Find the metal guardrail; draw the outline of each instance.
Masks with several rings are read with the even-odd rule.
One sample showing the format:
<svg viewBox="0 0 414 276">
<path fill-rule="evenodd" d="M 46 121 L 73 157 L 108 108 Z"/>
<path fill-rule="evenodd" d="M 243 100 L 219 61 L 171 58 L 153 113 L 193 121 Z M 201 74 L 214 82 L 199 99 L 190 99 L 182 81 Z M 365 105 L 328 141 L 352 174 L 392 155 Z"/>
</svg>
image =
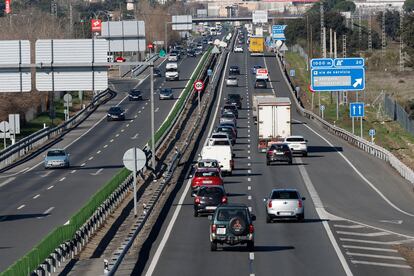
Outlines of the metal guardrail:
<svg viewBox="0 0 414 276">
<path fill-rule="evenodd" d="M 396 169 L 401 176 L 412 184 L 412 188 L 414 189 L 414 171 L 402 162 L 390 152 L 384 148 L 370 142 L 343 129 L 338 127 L 331 124 L 312 112 L 303 108 L 301 104 L 298 100 L 295 93 L 295 88 L 293 84 L 290 79 L 289 74 L 286 69 L 282 65 L 280 56 L 276 55 L 277 62 L 280 68 L 284 73 L 283 75 L 285 80 L 289 85 L 290 91 L 292 95 L 298 111 L 300 114 L 316 122 L 331 133 L 343 139 L 349 143 L 374 156 L 389 163 L 394 169 Z"/>
<path fill-rule="evenodd" d="M 0 171 L 5 168 L 11 165 L 18 160 L 26 156 L 33 151 L 59 135 L 75 126 L 81 122 L 87 117 L 103 102 L 108 100 L 107 96 L 113 97 L 113 93 L 109 88 L 96 96 L 94 98 L 86 107 L 81 110 L 74 116 L 70 120 L 66 121 L 60 125 L 53 128 L 47 127 L 49 128 L 42 129 L 20 140 L 16 143 L 1 151 L 0 152 Z"/>
</svg>

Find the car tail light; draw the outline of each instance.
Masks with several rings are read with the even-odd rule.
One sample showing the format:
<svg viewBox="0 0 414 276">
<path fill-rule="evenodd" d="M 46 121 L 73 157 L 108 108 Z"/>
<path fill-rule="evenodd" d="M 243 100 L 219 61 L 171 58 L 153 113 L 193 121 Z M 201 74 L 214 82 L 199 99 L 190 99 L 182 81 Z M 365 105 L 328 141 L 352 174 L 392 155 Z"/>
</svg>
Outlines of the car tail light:
<svg viewBox="0 0 414 276">
<path fill-rule="evenodd" d="M 223 203 L 227 203 L 227 197 L 225 196 L 223 196 L 221 202 Z"/>
<path fill-rule="evenodd" d="M 298 208 L 302 208 L 303 206 L 302 200 L 298 200 Z"/>
<path fill-rule="evenodd" d="M 217 228 L 215 224 L 212 224 L 211 227 L 211 231 L 212 233 L 216 233 L 216 228 Z"/>
<path fill-rule="evenodd" d="M 200 204 L 200 197 L 196 196 L 194 201 L 196 205 L 197 204 Z"/>
<path fill-rule="evenodd" d="M 269 200 L 268 203 L 268 208 L 272 208 L 272 200 Z"/>
<path fill-rule="evenodd" d="M 250 224 L 249 227 L 249 232 L 250 234 L 254 233 L 254 228 L 253 224 Z"/>
</svg>

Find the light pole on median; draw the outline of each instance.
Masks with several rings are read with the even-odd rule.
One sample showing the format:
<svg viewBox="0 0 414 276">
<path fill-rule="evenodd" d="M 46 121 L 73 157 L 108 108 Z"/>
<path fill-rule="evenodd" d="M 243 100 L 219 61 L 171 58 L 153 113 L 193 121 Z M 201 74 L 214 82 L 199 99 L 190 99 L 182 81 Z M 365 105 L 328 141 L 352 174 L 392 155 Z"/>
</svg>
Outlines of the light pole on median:
<svg viewBox="0 0 414 276">
<path fill-rule="evenodd" d="M 150 89 L 151 113 L 151 149 L 152 153 L 151 158 L 151 164 L 154 171 L 154 173 L 156 168 L 155 157 L 155 120 L 154 115 L 155 117 L 154 104 L 154 64 L 155 63 L 151 62 L 150 69 Z"/>
<path fill-rule="evenodd" d="M 165 22 L 165 42 L 164 42 L 166 54 L 167 53 L 169 52 L 168 49 L 168 32 L 167 30 L 168 24 L 172 24 L 172 22 Z"/>
</svg>

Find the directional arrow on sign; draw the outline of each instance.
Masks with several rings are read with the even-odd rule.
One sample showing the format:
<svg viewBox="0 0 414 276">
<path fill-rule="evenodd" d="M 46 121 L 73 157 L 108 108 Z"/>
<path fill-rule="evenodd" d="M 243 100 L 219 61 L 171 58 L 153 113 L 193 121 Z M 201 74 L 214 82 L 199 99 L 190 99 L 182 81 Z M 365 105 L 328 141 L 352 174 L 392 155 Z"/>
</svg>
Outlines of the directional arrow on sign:
<svg viewBox="0 0 414 276">
<path fill-rule="evenodd" d="M 362 83 L 363 79 L 361 78 L 357 79 L 355 79 L 355 83 L 353 85 L 354 89 L 355 88 L 360 85 L 362 85 Z"/>
</svg>

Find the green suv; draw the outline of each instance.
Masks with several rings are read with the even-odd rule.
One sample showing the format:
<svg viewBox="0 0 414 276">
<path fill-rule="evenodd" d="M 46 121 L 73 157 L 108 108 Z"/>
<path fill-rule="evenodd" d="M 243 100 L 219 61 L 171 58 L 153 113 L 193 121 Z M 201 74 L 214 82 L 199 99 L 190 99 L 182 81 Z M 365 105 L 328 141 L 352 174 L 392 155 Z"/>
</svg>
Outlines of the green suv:
<svg viewBox="0 0 414 276">
<path fill-rule="evenodd" d="M 210 216 L 211 223 L 210 228 L 210 233 L 211 251 L 217 251 L 217 244 L 226 244 L 230 245 L 243 244 L 247 245 L 248 250 L 252 251 L 254 248 L 254 229 L 253 222 L 256 218 L 256 216 L 251 214 L 247 206 L 243 204 L 226 204 L 222 205 L 219 205 L 212 216 Z"/>
</svg>

